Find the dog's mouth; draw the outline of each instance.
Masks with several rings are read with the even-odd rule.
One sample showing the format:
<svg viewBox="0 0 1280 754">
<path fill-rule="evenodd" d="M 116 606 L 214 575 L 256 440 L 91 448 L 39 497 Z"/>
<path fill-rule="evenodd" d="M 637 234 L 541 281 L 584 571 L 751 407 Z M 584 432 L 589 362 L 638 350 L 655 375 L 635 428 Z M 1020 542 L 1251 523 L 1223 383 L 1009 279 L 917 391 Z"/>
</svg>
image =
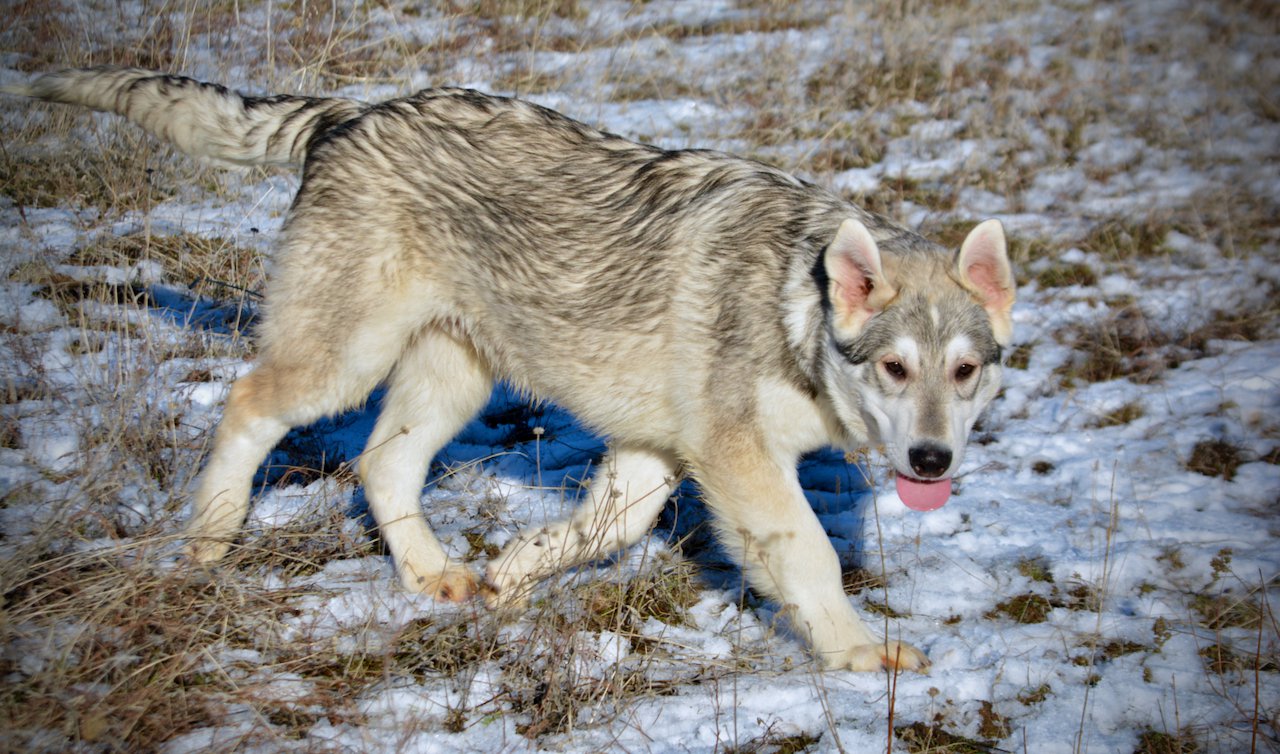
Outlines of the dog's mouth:
<svg viewBox="0 0 1280 754">
<path fill-rule="evenodd" d="M 896 490 L 904 505 L 913 510 L 924 512 L 935 510 L 943 506 L 949 498 L 951 493 L 951 478 L 946 478 L 929 481 L 912 478 L 899 473 L 896 477 Z"/>
</svg>

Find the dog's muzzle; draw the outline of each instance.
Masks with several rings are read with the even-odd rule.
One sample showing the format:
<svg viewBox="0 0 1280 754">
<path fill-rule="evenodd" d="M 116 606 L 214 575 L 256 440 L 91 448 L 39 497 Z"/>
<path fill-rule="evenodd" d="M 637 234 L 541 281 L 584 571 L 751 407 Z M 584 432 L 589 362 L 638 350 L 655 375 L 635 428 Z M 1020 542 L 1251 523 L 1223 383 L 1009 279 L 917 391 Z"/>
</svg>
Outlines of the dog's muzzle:
<svg viewBox="0 0 1280 754">
<path fill-rule="evenodd" d="M 936 479 L 944 475 L 949 468 L 953 457 L 950 449 L 935 443 L 924 443 L 911 447 L 908 452 L 908 460 L 912 469 L 919 478 L 926 479 Z"/>
</svg>

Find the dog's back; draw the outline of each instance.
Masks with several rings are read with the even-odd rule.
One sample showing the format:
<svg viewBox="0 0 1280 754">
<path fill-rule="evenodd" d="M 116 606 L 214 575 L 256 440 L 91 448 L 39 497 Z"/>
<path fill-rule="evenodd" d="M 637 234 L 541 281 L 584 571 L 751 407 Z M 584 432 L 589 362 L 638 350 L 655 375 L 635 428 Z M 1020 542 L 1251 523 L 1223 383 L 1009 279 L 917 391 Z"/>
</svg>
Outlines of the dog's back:
<svg viewBox="0 0 1280 754">
<path fill-rule="evenodd" d="M 442 326 L 474 345 L 497 375 L 532 394 L 556 400 L 589 424 L 616 437 L 670 441 L 693 416 L 677 406 L 702 390 L 709 370 L 751 370 L 815 392 L 809 365 L 798 364 L 798 351 L 786 348 L 784 288 L 798 275 L 809 281 L 816 260 L 841 219 L 855 213 L 880 228 L 879 221 L 815 187 L 761 164 L 706 150 L 668 151 L 605 134 L 535 104 L 446 88 L 372 106 L 328 137 L 316 139 L 289 227 L 282 267 L 297 264 L 312 289 L 326 269 L 367 280 L 348 287 L 344 310 L 361 290 L 383 299 L 407 292 L 397 310 L 421 323 Z M 920 241 L 900 229 L 885 227 L 887 241 Z M 291 295 L 300 286 L 290 281 L 276 298 Z"/>
</svg>

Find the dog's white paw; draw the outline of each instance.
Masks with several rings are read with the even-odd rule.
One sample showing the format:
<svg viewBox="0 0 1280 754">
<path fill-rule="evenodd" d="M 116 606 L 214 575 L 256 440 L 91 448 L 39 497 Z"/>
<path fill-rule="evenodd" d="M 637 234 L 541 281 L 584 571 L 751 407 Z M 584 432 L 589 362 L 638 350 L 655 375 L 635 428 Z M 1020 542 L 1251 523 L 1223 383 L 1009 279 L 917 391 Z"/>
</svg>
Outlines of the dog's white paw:
<svg viewBox="0 0 1280 754">
<path fill-rule="evenodd" d="M 521 608 L 527 606 L 532 586 L 520 575 L 509 568 L 504 568 L 504 558 L 490 564 L 487 568 L 482 592 L 487 606 L 492 609 L 509 608 Z"/>
<path fill-rule="evenodd" d="M 878 670 L 927 672 L 930 664 L 925 654 L 913 646 L 904 642 L 892 641 L 885 641 L 879 643 L 862 645 L 851 648 L 836 667 L 858 671 L 873 671 Z"/>
<path fill-rule="evenodd" d="M 464 566 L 451 564 L 442 571 L 431 573 L 419 572 L 411 568 L 401 568 L 399 573 L 401 585 L 406 591 L 427 595 L 438 601 L 463 602 L 472 598 L 479 590 L 479 583 L 475 575 Z"/>
<path fill-rule="evenodd" d="M 210 564 L 221 560 L 227 555 L 231 547 L 231 542 L 227 540 L 195 537 L 189 537 L 181 549 L 181 558 L 193 564 Z"/>
<path fill-rule="evenodd" d="M 491 608 L 506 607 L 520 607 L 526 605 L 536 579 L 530 575 L 549 571 L 548 564 L 556 561 L 560 556 L 559 550 L 553 545 L 554 538 L 544 529 L 531 534 L 520 535 L 509 541 L 497 558 L 490 562 L 486 570 L 485 587 L 485 600 Z"/>
</svg>

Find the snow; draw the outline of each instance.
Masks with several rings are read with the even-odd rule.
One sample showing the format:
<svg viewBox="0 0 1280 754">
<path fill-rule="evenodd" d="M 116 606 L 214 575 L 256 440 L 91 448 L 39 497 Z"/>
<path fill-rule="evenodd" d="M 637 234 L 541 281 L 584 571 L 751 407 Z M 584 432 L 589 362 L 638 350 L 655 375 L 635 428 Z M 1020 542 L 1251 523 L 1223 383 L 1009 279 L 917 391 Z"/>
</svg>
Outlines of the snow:
<svg viewBox="0 0 1280 754">
<path fill-rule="evenodd" d="M 801 480 L 843 560 L 880 580 L 851 598 L 874 628 L 920 646 L 933 662 L 928 676 L 818 671 L 773 606 L 752 596 L 712 547 L 702 554 L 703 583 L 681 622 L 645 615 L 627 630 L 574 623 L 547 604 L 589 582 L 625 584 L 659 566 L 707 515 L 687 485 L 650 538 L 607 562 L 550 580 L 524 615 L 505 616 L 495 630 L 501 652 L 462 671 L 390 675 L 355 689 L 343 708 L 317 707 L 317 680 L 273 665 L 271 647 L 204 646 L 202 672 L 231 674 L 244 695 L 227 701 L 216 722 L 170 737 L 165 752 L 307 749 L 389 752 L 626 750 L 710 752 L 807 736 L 815 750 L 884 751 L 893 725 L 922 722 L 1014 752 L 1132 752 L 1142 731 L 1194 731 L 1203 751 L 1248 751 L 1257 720 L 1260 751 L 1280 747 L 1275 617 L 1262 627 L 1210 626 L 1194 605 L 1201 594 L 1273 605 L 1280 565 L 1276 508 L 1280 493 L 1280 336 L 1274 318 L 1279 273 L 1274 217 L 1233 237 L 1201 231 L 1207 197 L 1238 196 L 1274 212 L 1280 126 L 1246 107 L 1210 118 L 1212 132 L 1174 145 L 1155 138 L 1163 119 L 1191 119 L 1220 106 L 1222 76 L 1244 91 L 1280 71 L 1277 47 L 1252 37 L 1226 61 L 1160 61 L 1140 52 L 1198 13 L 1192 0 L 1079 7 L 1080 3 L 1035 3 L 996 24 L 972 26 L 945 54 L 951 72 L 995 35 L 1019 34 L 1023 52 L 996 61 L 1014 81 L 1059 70 L 1084 91 L 1018 90 L 1007 106 L 1053 111 L 1052 97 L 1098 98 L 1068 160 L 1056 114 L 987 130 L 989 93 L 939 116 L 912 102 L 893 112 L 906 125 L 884 134 L 880 161 L 812 178 L 851 195 L 869 196 L 904 180 L 952 188 L 953 206 L 903 205 L 909 222 L 998 216 L 1011 233 L 1053 242 L 1041 258 L 1018 260 L 1023 272 L 1079 262 L 1097 273 L 1097 283 L 1050 289 L 1030 281 L 1018 290 L 1015 345 L 1031 348 L 1025 368 L 1006 368 L 1006 386 L 977 431 L 950 503 L 928 514 L 905 509 L 875 455 L 864 471 L 829 453 L 804 460 Z M 151 208 L 104 215 L 75 205 L 21 208 L 0 200 L 0 391 L 11 394 L 0 407 L 0 553 L 7 558 L 72 518 L 97 533 L 55 550 L 133 542 L 182 496 L 234 379 L 251 369 L 235 334 L 158 262 L 80 265 L 69 257 L 104 233 L 215 235 L 268 254 L 298 183 L 295 176 L 236 170 L 222 175 L 216 196 L 189 187 Z M 518 62 L 546 73 L 571 71 L 563 86 L 530 97 L 611 131 L 670 147 L 740 145 L 737 125 L 752 106 L 735 97 L 735 84 L 773 50 L 792 57 L 797 71 L 813 72 L 849 31 L 876 22 L 850 8 L 812 4 L 828 22 L 807 28 L 667 37 L 637 33 L 665 22 L 697 24 L 748 17 L 756 3 L 595 3 L 582 20 L 553 19 L 547 30 L 614 41 L 526 55 Z M 423 508 L 450 555 L 486 559 L 472 551 L 499 548 L 518 531 L 564 516 L 604 445 L 561 412 L 499 388 L 486 411 L 442 451 L 423 494 Z M 268 630 L 275 641 L 340 658 L 396 651 L 421 624 L 493 628 L 482 606 L 446 606 L 400 592 L 385 556 L 331 552 L 309 572 L 251 571 L 237 575 L 290 608 Z M 1124 376 L 1093 383 L 1059 377 L 1078 357 L 1070 333 L 1111 321 L 1126 307 L 1172 334 L 1188 334 L 1223 319 L 1259 318 L 1252 335 L 1171 339 L 1178 356 L 1148 382 Z M 246 525 L 256 543 L 287 527 L 328 526 L 344 542 L 367 538 L 363 495 L 348 476 L 336 474 L 293 484 L 265 484 Z M 502 658 L 524 651 L 529 669 L 596 689 L 644 676 L 654 690 L 581 702 L 563 725 L 530 737 L 531 704 L 514 692 Z M 162 483 L 133 469 L 110 491 L 91 492 L 103 433 L 171 416 L 174 440 L 154 453 L 174 474 Z M 161 304 L 140 310 L 109 304 L 61 305 L 15 271 L 36 260 L 69 281 L 146 286 Z M 1095 221 L 1170 218 L 1156 256 L 1114 260 L 1080 242 Z M 679 96 L 612 102 L 605 73 L 621 55 L 628 71 L 710 82 Z M 308 433 L 347 462 L 358 456 L 376 413 L 377 396 L 368 407 L 322 423 Z M 481 44 L 413 83 L 496 87 L 501 71 Z M 398 15 L 393 2 L 375 13 L 388 32 L 426 43 L 458 29 L 433 11 Z M 0 654 L 8 684 L 40 674 L 59 650 L 53 638 L 42 646 L 13 641 Z M 191 73 L 255 89 L 249 61 L 229 60 L 205 36 Z M 1198 444 L 1213 439 L 1240 449 L 1232 479 L 1188 469 Z M 1073 51 L 1088 34 L 1123 27 L 1132 67 Z M 262 705 L 304 711 L 314 718 L 297 739 L 263 737 Z M 1213 673 L 1201 652 L 1221 642 L 1251 661 L 1260 636 L 1266 670 Z M 1048 601 L 1044 621 L 1021 623 L 997 606 L 1031 594 Z M 1000 170 L 1025 171 L 1016 193 L 994 192 L 977 177 L 1003 156 Z M 116 323 L 96 351 L 82 342 L 85 318 Z M 7 101 L 0 118 L 8 129 L 43 117 Z M 405 89 L 384 83 L 341 90 L 347 96 L 389 96 Z M 204 356 L 180 348 L 192 332 L 224 349 Z M 61 731 L 31 731 L 28 744 L 59 748 Z M 1009 724 L 1008 736 L 993 736 L 984 702 Z M 1103 419 L 1128 406 L 1139 415 L 1111 427 Z M 39 149 L 97 148 L 90 138 Z M 1114 655 L 1104 648 L 1121 639 L 1140 648 Z M 793 154 L 784 145 L 761 149 L 755 158 Z M 288 467 L 295 459 L 282 449 L 268 462 Z M 0 83 L 24 74 L 3 67 Z"/>
</svg>

